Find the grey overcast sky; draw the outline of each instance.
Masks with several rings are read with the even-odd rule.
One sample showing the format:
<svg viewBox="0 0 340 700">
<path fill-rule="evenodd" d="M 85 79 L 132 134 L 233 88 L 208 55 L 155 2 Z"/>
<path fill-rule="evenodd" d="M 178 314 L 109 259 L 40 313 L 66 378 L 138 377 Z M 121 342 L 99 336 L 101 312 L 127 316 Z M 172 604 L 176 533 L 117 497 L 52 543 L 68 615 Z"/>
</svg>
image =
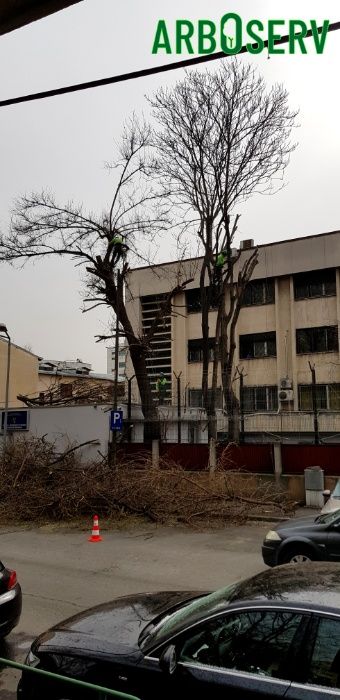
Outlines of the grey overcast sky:
<svg viewBox="0 0 340 700">
<path fill-rule="evenodd" d="M 238 12 L 244 20 L 257 17 L 266 23 L 269 18 L 340 21 L 340 10 L 334 0 L 299 2 L 288 0 L 236 0 L 232 2 L 199 0 L 124 0 L 85 0 L 79 4 L 0 38 L 0 99 L 134 70 L 174 60 L 172 56 L 150 54 L 157 20 L 164 17 L 171 27 L 176 18 L 219 20 L 226 11 Z M 119 138 L 124 120 L 133 112 L 148 114 L 144 96 L 162 85 L 170 85 L 184 76 L 183 70 L 88 91 L 0 109 L 0 228 L 7 229 L 13 199 L 21 193 L 49 188 L 60 201 L 72 199 L 83 202 L 88 209 L 100 211 L 109 201 L 112 182 L 103 164 L 112 158 L 114 143 Z M 308 55 L 275 55 L 268 60 L 266 53 L 245 59 L 257 65 L 269 84 L 282 81 L 290 94 L 290 105 L 300 109 L 298 131 L 294 134 L 299 143 L 286 174 L 286 187 L 273 197 L 256 196 L 242 208 L 238 239 L 253 238 L 260 243 L 340 229 L 338 176 L 340 159 L 339 112 L 340 31 L 328 35 L 324 55 L 315 55 L 310 39 Z M 94 370 L 106 372 L 106 346 L 93 342 L 96 333 L 105 331 L 109 317 L 104 311 L 81 314 L 81 285 L 78 272 L 66 261 L 45 260 L 19 270 L 0 265 L 1 287 L 0 320 L 6 322 L 14 341 L 47 358 L 64 359 L 80 358 L 93 364 Z M 173 249 L 164 242 L 159 260 L 173 259 Z"/>
</svg>

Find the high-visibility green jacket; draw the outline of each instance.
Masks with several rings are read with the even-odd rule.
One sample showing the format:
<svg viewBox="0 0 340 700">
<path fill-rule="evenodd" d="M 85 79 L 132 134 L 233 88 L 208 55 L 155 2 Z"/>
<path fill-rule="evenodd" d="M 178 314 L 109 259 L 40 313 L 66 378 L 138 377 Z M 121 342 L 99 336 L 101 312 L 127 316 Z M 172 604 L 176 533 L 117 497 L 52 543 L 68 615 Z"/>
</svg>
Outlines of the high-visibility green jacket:
<svg viewBox="0 0 340 700">
<path fill-rule="evenodd" d="M 221 252 L 217 257 L 216 262 L 216 267 L 223 267 L 226 261 L 226 257 L 224 253 Z"/>
<path fill-rule="evenodd" d="M 158 378 L 156 383 L 157 385 L 157 389 L 160 390 L 165 389 L 167 383 L 167 379 L 165 377 L 162 377 Z"/>
<path fill-rule="evenodd" d="M 121 236 L 117 235 L 111 240 L 111 244 L 115 245 L 124 243 L 123 242 L 123 240 Z"/>
</svg>

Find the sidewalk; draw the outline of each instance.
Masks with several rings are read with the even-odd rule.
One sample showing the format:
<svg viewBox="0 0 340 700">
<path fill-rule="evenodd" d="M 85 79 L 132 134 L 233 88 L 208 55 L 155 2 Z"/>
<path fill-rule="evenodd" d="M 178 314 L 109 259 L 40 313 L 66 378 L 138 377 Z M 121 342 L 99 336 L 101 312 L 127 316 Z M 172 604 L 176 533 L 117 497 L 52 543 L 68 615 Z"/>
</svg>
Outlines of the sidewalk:
<svg viewBox="0 0 340 700">
<path fill-rule="evenodd" d="M 284 516 L 280 514 L 275 515 L 275 513 L 269 513 L 268 511 L 268 515 L 261 514 L 257 515 L 255 514 L 249 517 L 249 521 L 268 522 L 281 522 L 293 518 L 301 518 L 311 516 L 316 518 L 319 513 L 321 509 L 317 508 L 303 507 L 299 506 L 294 510 L 296 511 Z"/>
</svg>

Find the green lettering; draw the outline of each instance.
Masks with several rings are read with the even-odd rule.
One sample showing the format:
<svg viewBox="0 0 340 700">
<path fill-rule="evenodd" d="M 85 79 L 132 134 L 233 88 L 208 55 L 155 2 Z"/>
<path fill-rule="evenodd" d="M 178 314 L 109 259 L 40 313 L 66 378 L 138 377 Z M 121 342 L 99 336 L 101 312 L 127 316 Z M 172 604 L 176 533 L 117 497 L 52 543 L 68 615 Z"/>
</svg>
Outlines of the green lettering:
<svg viewBox="0 0 340 700">
<path fill-rule="evenodd" d="M 216 41 L 214 36 L 216 31 L 216 28 L 214 22 L 207 20 L 198 20 L 198 54 L 209 54 L 214 52 L 216 48 Z M 207 40 L 210 44 L 205 48 Z"/>
<path fill-rule="evenodd" d="M 240 52 L 242 48 L 242 19 L 238 14 L 234 13 L 227 13 L 221 18 L 220 31 L 220 38 L 221 48 L 224 53 L 229 54 L 236 54 Z M 230 36 L 225 33 L 225 29 L 226 25 L 229 20 L 234 20 L 235 24 L 235 43 L 232 49 L 233 40 Z M 230 43 L 230 47 L 228 47 L 228 38 Z"/>
<path fill-rule="evenodd" d="M 264 29 L 263 23 L 259 20 L 253 19 L 255 20 L 250 20 L 247 24 L 247 32 L 250 38 L 256 41 L 256 44 L 247 43 L 246 47 L 248 52 L 251 54 L 258 54 L 262 52 L 264 47 L 264 42 L 262 38 L 252 30 L 254 25 L 259 31 L 263 31 Z"/>
<path fill-rule="evenodd" d="M 307 50 L 303 40 L 306 36 L 307 32 L 307 26 L 305 22 L 301 20 L 289 20 L 289 54 L 295 54 L 295 44 L 298 43 L 302 54 L 307 54 Z M 301 29 L 301 33 L 295 34 L 296 30 L 295 27 Z"/>
<path fill-rule="evenodd" d="M 165 49 L 167 54 L 172 53 L 170 42 L 168 34 L 165 20 L 159 20 L 158 23 L 152 49 L 152 53 L 155 54 L 161 49 Z"/>
<path fill-rule="evenodd" d="M 324 20 L 320 33 L 317 26 L 316 20 L 311 20 L 311 28 L 315 46 L 317 54 L 323 53 L 329 26 L 330 22 L 329 20 Z"/>
<path fill-rule="evenodd" d="M 284 54 L 286 49 L 282 48 L 275 47 L 275 42 L 281 38 L 282 34 L 275 34 L 275 27 L 279 25 L 284 25 L 286 20 L 268 20 L 268 54 Z"/>
<path fill-rule="evenodd" d="M 194 27 L 193 23 L 187 20 L 176 20 L 176 53 L 181 55 L 182 51 L 182 43 L 184 42 L 186 49 L 189 54 L 193 54 L 194 50 L 190 40 L 194 33 Z"/>
</svg>

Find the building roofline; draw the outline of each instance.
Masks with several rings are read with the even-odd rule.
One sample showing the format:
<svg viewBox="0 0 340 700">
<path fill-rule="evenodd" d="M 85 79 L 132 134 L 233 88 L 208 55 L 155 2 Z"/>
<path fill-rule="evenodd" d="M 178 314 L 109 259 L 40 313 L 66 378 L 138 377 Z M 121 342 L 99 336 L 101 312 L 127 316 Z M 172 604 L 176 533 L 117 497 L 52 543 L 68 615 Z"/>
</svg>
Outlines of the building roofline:
<svg viewBox="0 0 340 700">
<path fill-rule="evenodd" d="M 281 240 L 252 246 L 243 250 L 251 250 L 258 249 L 280 245 L 288 243 L 291 243 L 302 240 L 308 240 L 325 236 L 340 234 L 340 229 L 338 230 L 330 231 L 321 233 Z M 180 260 L 175 260 L 163 262 L 131 268 L 130 273 L 140 270 L 156 268 L 164 266 L 173 265 L 177 263 L 184 263 L 197 261 L 203 259 L 203 256 L 198 256 L 194 257 L 191 257 Z"/>
<path fill-rule="evenodd" d="M 82 374 L 70 371 L 69 372 L 56 369 L 46 370 L 38 369 L 38 375 L 48 376 L 67 377 L 81 379 L 99 379 L 105 381 L 114 382 L 114 378 L 110 375 L 97 373 Z"/>
<path fill-rule="evenodd" d="M 17 348 L 18 349 L 34 357 L 38 358 L 38 360 L 42 360 L 42 357 L 41 357 L 34 353 L 30 351 L 23 347 L 16 344 L 11 341 L 11 347 Z M 0 336 L 0 341 L 8 342 L 4 337 Z"/>
</svg>

